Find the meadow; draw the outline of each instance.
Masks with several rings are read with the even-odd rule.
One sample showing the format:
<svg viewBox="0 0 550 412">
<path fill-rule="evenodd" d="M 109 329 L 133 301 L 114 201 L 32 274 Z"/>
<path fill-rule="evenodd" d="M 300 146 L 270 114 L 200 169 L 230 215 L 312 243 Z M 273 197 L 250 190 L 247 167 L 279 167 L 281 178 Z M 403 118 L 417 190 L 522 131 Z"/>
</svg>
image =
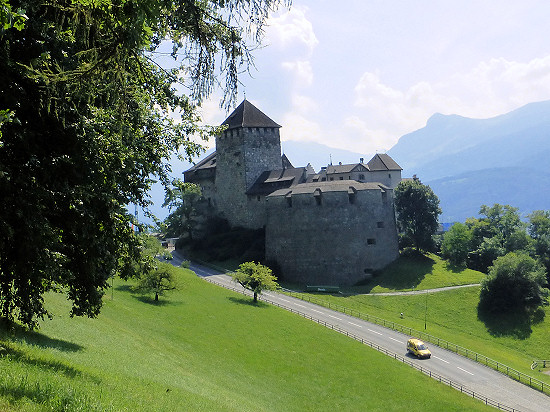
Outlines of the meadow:
<svg viewBox="0 0 550 412">
<path fill-rule="evenodd" d="M 62 295 L 50 294 L 45 299 L 54 319 L 42 321 L 40 331 L 29 332 L 17 327 L 9 331 L 4 323 L 0 329 L 0 410 L 19 411 L 297 411 L 359 410 L 380 411 L 416 410 L 437 411 L 489 410 L 486 406 L 426 376 L 351 339 L 300 317 L 264 303 L 252 304 L 251 299 L 207 283 L 188 270 L 180 269 L 178 273 L 178 288 L 155 304 L 151 296 L 133 294 L 129 283 L 118 280 L 106 295 L 103 311 L 97 319 L 68 317 L 69 304 Z"/>
<path fill-rule="evenodd" d="M 468 284 L 477 284 L 486 276 L 482 273 L 466 269 L 462 270 L 452 267 L 435 255 L 430 256 L 416 259 L 416 263 L 406 259 L 400 259 L 365 285 L 343 289 L 341 294 L 301 294 L 303 298 L 316 300 L 327 305 L 337 305 L 394 322 L 435 336 L 479 353 L 550 384 L 550 376 L 530 370 L 533 360 L 550 360 L 550 308 L 547 306 L 531 316 L 521 313 L 488 317 L 478 312 L 480 286 L 475 286 L 438 292 L 427 292 L 428 289 Z M 398 292 L 412 290 L 427 291 L 418 295 L 383 296 L 377 295 L 374 292 Z M 366 290 L 373 294 L 364 294 Z"/>
</svg>

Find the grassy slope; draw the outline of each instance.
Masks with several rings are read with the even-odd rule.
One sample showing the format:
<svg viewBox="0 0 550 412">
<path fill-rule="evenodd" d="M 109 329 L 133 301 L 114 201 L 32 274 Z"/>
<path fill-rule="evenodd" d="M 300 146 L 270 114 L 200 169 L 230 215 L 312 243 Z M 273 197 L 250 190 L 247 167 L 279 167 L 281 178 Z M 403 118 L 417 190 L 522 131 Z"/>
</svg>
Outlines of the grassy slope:
<svg viewBox="0 0 550 412">
<path fill-rule="evenodd" d="M 17 332 L 13 337 L 0 330 L 0 342 L 5 348 L 0 355 L 0 410 L 82 410 L 209 411 L 370 410 L 422 410 L 431 411 L 486 410 L 485 406 L 385 356 L 341 335 L 280 309 L 263 304 L 251 305 L 249 299 L 206 283 L 187 272 L 182 272 L 180 282 L 182 286 L 160 305 L 153 305 L 150 300 L 133 296 L 124 283 L 115 284 L 114 299 L 107 295 L 100 319 L 68 319 L 67 304 L 60 295 L 48 296 L 49 307 L 55 315 L 54 320 L 44 322 L 39 333 Z"/>
<path fill-rule="evenodd" d="M 543 320 L 534 322 L 520 317 L 514 319 L 506 318 L 496 318 L 484 323 L 478 318 L 477 305 L 479 301 L 479 287 L 467 288 L 420 295 L 398 296 L 354 295 L 350 293 L 338 296 L 315 294 L 315 298 L 350 308 L 423 331 L 426 315 L 427 333 L 460 345 L 513 367 L 523 372 L 550 383 L 548 376 L 531 371 L 530 366 L 534 359 L 550 359 L 550 307 L 545 308 L 546 315 Z M 427 260 L 412 262 L 408 259 L 402 259 L 376 278 L 366 288 L 378 292 L 411 290 L 414 285 L 416 290 L 422 290 L 458 284 L 477 283 L 485 276 L 481 273 L 469 270 L 462 272 L 446 270 L 444 262 L 436 256 L 430 254 L 433 264 Z M 349 292 L 364 293 L 364 286 L 347 290 Z M 404 313 L 404 319 L 400 318 L 400 313 Z"/>
</svg>

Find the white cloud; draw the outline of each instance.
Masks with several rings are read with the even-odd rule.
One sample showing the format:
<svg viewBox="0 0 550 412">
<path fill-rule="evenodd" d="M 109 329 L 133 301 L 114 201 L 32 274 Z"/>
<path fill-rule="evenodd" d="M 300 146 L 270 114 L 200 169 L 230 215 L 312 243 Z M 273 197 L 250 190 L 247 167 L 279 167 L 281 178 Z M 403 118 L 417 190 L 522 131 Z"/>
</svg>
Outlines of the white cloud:
<svg viewBox="0 0 550 412">
<path fill-rule="evenodd" d="M 378 73 L 367 72 L 362 75 L 355 87 L 354 115 L 343 120 L 343 125 L 363 136 L 370 136 L 363 144 L 367 145 L 369 141 L 388 149 L 404 134 L 422 128 L 430 116 L 437 112 L 448 114 L 457 114 L 469 117 L 488 118 L 507 112 L 530 102 L 550 99 L 550 56 L 538 58 L 525 63 L 506 60 L 502 58 L 489 60 L 481 63 L 468 72 L 455 74 L 445 81 L 433 82 L 420 82 L 404 90 L 393 88 L 382 81 Z"/>
<path fill-rule="evenodd" d="M 318 40 L 314 32 L 312 23 L 307 19 L 306 14 L 308 9 L 306 7 L 294 6 L 289 10 L 277 16 L 269 18 L 266 29 L 266 39 L 268 44 L 282 48 L 294 47 L 298 44 L 305 46 L 307 51 L 307 55 L 311 55 L 314 48 L 318 45 Z"/>
<path fill-rule="evenodd" d="M 319 142 L 322 134 L 321 126 L 317 123 L 296 112 L 289 112 L 283 116 L 282 122 L 281 137 L 283 141 L 289 140 L 298 141 L 304 141 Z"/>
<path fill-rule="evenodd" d="M 310 86 L 313 82 L 313 71 L 310 61 L 298 60 L 291 62 L 282 62 L 282 68 L 288 71 L 294 76 L 295 87 L 303 87 Z"/>
</svg>

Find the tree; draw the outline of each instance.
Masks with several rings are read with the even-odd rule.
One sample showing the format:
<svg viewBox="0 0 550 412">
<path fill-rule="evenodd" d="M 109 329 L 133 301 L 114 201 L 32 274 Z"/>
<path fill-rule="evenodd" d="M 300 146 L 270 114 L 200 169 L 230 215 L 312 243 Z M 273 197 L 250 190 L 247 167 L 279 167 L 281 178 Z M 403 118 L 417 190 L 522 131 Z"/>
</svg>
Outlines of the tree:
<svg viewBox="0 0 550 412">
<path fill-rule="evenodd" d="M 532 311 L 542 305 L 547 304 L 548 289 L 543 287 L 546 281 L 543 268 L 538 262 L 526 254 L 511 252 L 496 259 L 489 271 L 488 277 L 482 281 L 480 296 L 480 308 L 493 313 L 510 313 L 514 311 Z"/>
<path fill-rule="evenodd" d="M 466 265 L 467 260 L 470 249 L 472 237 L 472 233 L 465 224 L 459 223 L 455 223 L 444 235 L 441 250 L 443 257 L 455 265 L 464 266 Z"/>
<path fill-rule="evenodd" d="M 169 264 L 163 263 L 159 263 L 158 267 L 145 272 L 140 276 L 137 286 L 133 289 L 138 292 L 145 293 L 154 293 L 154 299 L 156 303 L 159 299 L 159 295 L 164 295 L 166 291 L 176 290 L 175 267 Z"/>
<path fill-rule="evenodd" d="M 528 231 L 534 243 L 534 248 L 535 254 L 544 266 L 545 266 L 548 283 L 550 284 L 550 211 L 536 210 L 528 216 L 529 220 Z"/>
<path fill-rule="evenodd" d="M 525 229 L 525 224 L 522 222 L 517 208 L 507 205 L 494 204 L 492 207 L 482 205 L 479 214 L 483 216 L 479 219 L 469 218 L 466 223 L 472 232 L 472 244 L 470 253 L 468 259 L 468 267 L 487 273 L 488 269 L 496 258 L 504 255 L 509 252 L 520 251 L 531 251 L 531 241 Z"/>
<path fill-rule="evenodd" d="M 279 286 L 276 281 L 276 277 L 272 273 L 271 269 L 258 263 L 252 262 L 246 262 L 241 264 L 237 270 L 231 274 L 234 281 L 237 282 L 246 289 L 250 290 L 254 293 L 253 298 L 254 302 L 257 302 L 257 296 L 264 290 L 276 290 Z"/>
<path fill-rule="evenodd" d="M 166 229 L 166 236 L 171 237 L 180 237 L 183 233 L 187 234 L 189 240 L 193 240 L 193 231 L 196 225 L 197 209 L 197 204 L 201 197 L 202 193 L 200 186 L 192 183 L 187 183 L 183 182 L 179 179 L 175 179 L 172 183 L 173 188 L 167 190 L 163 206 L 164 207 L 168 206 L 170 210 L 174 209 L 164 221 Z"/>
<path fill-rule="evenodd" d="M 405 236 L 410 239 L 417 250 L 429 250 L 433 245 L 432 237 L 439 227 L 438 218 L 441 213 L 439 205 L 439 200 L 430 187 L 417 181 L 409 180 L 400 182 L 395 191 L 395 206 L 398 226 Z"/>
<path fill-rule="evenodd" d="M 170 172 L 168 158 L 177 151 L 187 158 L 197 155 L 202 148 L 195 142 L 216 132 L 217 128 L 201 127 L 197 108 L 219 83 L 223 90 L 223 104 L 227 108 L 235 102 L 239 75 L 251 62 L 251 49 L 260 41 L 263 24 L 269 12 L 287 1 L 283 0 L 203 0 L 107 0 L 103 1 L 67 0 L 48 2 L 33 0 L 2 0 L 0 4 L 0 94 L 1 134 L 0 147 L 0 307 L 0 316 L 35 328 L 38 319 L 48 315 L 43 302 L 43 293 L 52 290 L 65 292 L 72 303 L 71 315 L 97 316 L 108 278 L 115 274 L 127 277 L 135 274 L 135 261 L 141 260 L 140 243 L 131 228 L 132 217 L 125 208 L 130 202 L 146 208 L 148 203 L 147 193 L 154 177 L 167 186 Z M 177 68 L 165 71 L 156 62 L 158 47 L 167 39 L 172 43 L 172 55 Z"/>
</svg>

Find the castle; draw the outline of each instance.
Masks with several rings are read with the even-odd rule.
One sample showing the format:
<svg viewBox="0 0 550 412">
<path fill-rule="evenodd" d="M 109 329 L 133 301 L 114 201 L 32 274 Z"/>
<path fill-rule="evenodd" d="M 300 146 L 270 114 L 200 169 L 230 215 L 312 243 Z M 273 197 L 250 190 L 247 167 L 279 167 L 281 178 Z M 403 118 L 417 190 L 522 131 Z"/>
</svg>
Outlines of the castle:
<svg viewBox="0 0 550 412">
<path fill-rule="evenodd" d="M 184 173 L 185 181 L 200 184 L 204 198 L 219 217 L 226 218 L 230 225 L 254 229 L 265 228 L 266 261 L 277 263 L 285 279 L 307 285 L 352 285 L 371 276 L 372 272 L 385 266 L 398 257 L 398 242 L 392 191 L 401 180 L 401 168 L 388 154 L 376 154 L 367 164 L 361 159 L 357 164 L 329 165 L 317 173 L 309 164 L 304 167 L 294 167 L 285 155 L 281 155 L 280 126 L 245 99 L 222 124 L 227 128 L 216 137 L 216 150 Z"/>
</svg>

